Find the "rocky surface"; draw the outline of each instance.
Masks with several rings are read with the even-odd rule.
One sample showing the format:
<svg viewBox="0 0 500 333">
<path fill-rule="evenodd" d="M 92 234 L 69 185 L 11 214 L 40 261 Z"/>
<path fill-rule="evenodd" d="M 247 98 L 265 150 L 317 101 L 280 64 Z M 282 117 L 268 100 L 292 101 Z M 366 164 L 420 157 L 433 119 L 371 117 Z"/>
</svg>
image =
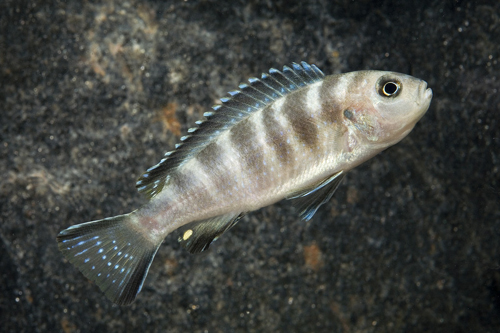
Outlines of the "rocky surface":
<svg viewBox="0 0 500 333">
<path fill-rule="evenodd" d="M 396 1 L 117 1 L 4 1 L 0 2 L 0 290 L 0 321 L 4 332 L 34 331 L 95 332 L 129 331 L 212 332 L 252 331 L 342 332 L 405 331 L 495 332 L 500 330 L 500 94 L 500 4 L 493 1 L 419 1 L 405 7 Z M 300 59 L 316 64 L 327 74 L 363 69 L 383 69 L 408 73 L 426 80 L 435 93 L 430 109 L 407 139 L 349 173 L 331 203 L 324 205 L 309 224 L 301 221 L 288 201 L 252 213 L 202 255 L 191 256 L 177 244 L 177 234 L 169 235 L 158 253 L 140 296 L 129 308 L 110 304 L 100 291 L 60 255 L 55 239 L 58 232 L 70 225 L 127 212 L 145 203 L 134 187 L 136 177 L 159 160 L 212 104 L 249 77 Z"/>
</svg>

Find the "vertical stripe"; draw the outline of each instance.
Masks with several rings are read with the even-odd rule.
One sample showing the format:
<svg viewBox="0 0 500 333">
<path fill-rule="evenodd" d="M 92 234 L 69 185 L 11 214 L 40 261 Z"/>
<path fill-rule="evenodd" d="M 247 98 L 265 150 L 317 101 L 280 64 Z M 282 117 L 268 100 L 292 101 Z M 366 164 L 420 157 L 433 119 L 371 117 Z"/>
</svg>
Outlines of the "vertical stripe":
<svg viewBox="0 0 500 333">
<path fill-rule="evenodd" d="M 283 105 L 285 98 L 280 98 L 273 104 L 265 108 L 262 112 L 262 122 L 265 133 L 265 140 L 268 147 L 273 150 L 280 164 L 286 165 L 294 160 L 294 153 L 293 148 L 288 137 L 288 131 L 286 121 L 281 115 Z"/>
<path fill-rule="evenodd" d="M 224 157 L 227 153 L 227 147 L 221 146 L 215 141 L 206 146 L 194 159 L 197 163 L 190 163 L 189 167 L 191 173 L 199 173 L 203 175 L 199 180 L 211 190 L 211 195 L 225 188 L 226 182 L 224 166 Z"/>
<path fill-rule="evenodd" d="M 259 134 L 256 129 L 255 120 L 255 115 L 254 115 L 244 120 L 231 129 L 229 136 L 229 140 L 233 150 L 239 158 L 242 169 L 247 176 L 256 175 L 260 174 L 264 162 L 263 147 L 259 144 L 259 140 L 257 138 Z"/>
<path fill-rule="evenodd" d="M 314 114 L 310 113 L 307 105 L 308 103 L 308 97 L 313 98 L 314 93 L 310 96 L 308 96 L 310 89 L 309 87 L 287 96 L 283 108 L 283 112 L 289 123 L 298 142 L 310 148 L 316 147 L 318 143 L 318 130 L 314 118 Z"/>
<path fill-rule="evenodd" d="M 320 101 L 321 105 L 320 118 L 322 121 L 327 123 L 328 125 L 336 123 L 342 119 L 342 107 L 343 99 L 341 95 L 345 88 L 343 86 L 345 83 L 340 75 L 326 77 L 323 83 L 319 89 Z"/>
<path fill-rule="evenodd" d="M 356 72 L 349 73 L 349 80 L 350 84 L 347 87 L 347 92 L 349 92 L 366 91 L 367 87 L 366 86 L 371 83 L 367 79 L 368 73 L 371 73 L 368 71 L 358 71 Z"/>
</svg>

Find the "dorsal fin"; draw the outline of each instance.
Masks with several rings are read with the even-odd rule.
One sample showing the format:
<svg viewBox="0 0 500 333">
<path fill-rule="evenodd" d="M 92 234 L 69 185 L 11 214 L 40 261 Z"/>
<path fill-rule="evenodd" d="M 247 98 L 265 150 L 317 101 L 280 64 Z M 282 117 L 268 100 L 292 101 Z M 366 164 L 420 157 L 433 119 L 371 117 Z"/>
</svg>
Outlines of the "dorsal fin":
<svg viewBox="0 0 500 333">
<path fill-rule="evenodd" d="M 222 104 L 213 106 L 211 111 L 204 114 L 207 120 L 195 122 L 199 127 L 190 128 L 186 136 L 181 137 L 181 142 L 177 144 L 175 150 L 166 153 L 164 158 L 157 164 L 149 169 L 138 179 L 136 186 L 139 192 L 151 198 L 162 190 L 168 178 L 169 173 L 181 165 L 199 152 L 221 134 L 239 122 L 245 119 L 255 112 L 272 103 L 277 99 L 299 89 L 322 79 L 325 75 L 314 65 L 310 65 L 305 62 L 299 64 L 293 62 L 292 67 L 284 66 L 282 72 L 273 68 L 269 69 L 269 74 L 262 74 L 261 79 L 251 77 L 248 84 L 240 84 L 238 90 L 229 92 L 230 97 L 221 98 Z"/>
</svg>

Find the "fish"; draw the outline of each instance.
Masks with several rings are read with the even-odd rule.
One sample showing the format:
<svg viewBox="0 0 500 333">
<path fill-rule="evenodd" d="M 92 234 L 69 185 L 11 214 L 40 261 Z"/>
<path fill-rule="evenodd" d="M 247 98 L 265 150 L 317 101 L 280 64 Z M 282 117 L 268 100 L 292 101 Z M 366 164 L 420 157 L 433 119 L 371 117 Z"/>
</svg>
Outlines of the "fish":
<svg viewBox="0 0 500 333">
<path fill-rule="evenodd" d="M 253 77 L 223 98 L 181 138 L 174 150 L 167 152 L 160 162 L 147 170 L 137 181 L 136 188 L 150 200 L 146 204 L 130 213 L 72 226 L 60 232 L 57 237 L 58 247 L 64 256 L 100 288 L 107 298 L 118 305 L 127 305 L 133 302 L 141 290 L 154 257 L 164 239 L 176 229 L 186 228 L 177 239 L 191 254 L 206 251 L 211 243 L 234 226 L 246 214 L 284 199 L 293 200 L 302 220 L 310 220 L 321 205 L 329 201 L 348 171 L 403 139 L 428 110 L 433 94 L 426 82 L 408 75 L 393 72 L 368 70 L 325 76 L 317 66 L 303 62 L 284 66 L 282 71 L 272 68 L 259 78 Z"/>
</svg>

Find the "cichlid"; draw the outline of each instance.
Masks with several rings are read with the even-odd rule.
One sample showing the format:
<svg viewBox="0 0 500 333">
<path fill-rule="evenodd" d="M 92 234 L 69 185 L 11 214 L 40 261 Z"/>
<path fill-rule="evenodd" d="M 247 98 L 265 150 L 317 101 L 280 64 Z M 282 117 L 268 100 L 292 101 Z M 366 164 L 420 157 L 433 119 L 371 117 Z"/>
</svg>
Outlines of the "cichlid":
<svg viewBox="0 0 500 333">
<path fill-rule="evenodd" d="M 81 270 L 86 277 L 94 281 L 110 300 L 118 304 L 131 304 L 140 291 L 157 250 L 167 235 L 182 226 L 191 223 L 178 240 L 193 254 L 206 250 L 212 241 L 234 226 L 244 214 L 284 199 L 297 199 L 301 219 L 310 220 L 319 207 L 330 199 L 342 180 L 346 172 L 404 138 L 428 109 L 433 93 L 424 81 L 407 75 L 381 71 L 362 71 L 326 76 L 315 66 L 303 62 L 278 70 L 274 69 L 241 85 L 211 111 L 204 114 L 207 119 L 198 122 L 160 162 L 146 171 L 137 182 L 138 191 L 149 198 L 149 202 L 139 209 L 127 214 L 72 226 L 60 232 L 57 238 L 59 248 L 67 259 Z"/>
</svg>

